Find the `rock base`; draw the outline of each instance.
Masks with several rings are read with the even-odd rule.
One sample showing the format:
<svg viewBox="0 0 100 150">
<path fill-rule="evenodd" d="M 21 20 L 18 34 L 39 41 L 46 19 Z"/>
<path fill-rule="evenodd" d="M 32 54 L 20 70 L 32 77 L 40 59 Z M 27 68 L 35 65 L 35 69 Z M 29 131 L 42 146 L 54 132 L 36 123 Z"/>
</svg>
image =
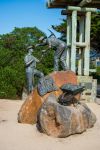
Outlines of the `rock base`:
<svg viewBox="0 0 100 150">
<path fill-rule="evenodd" d="M 53 78 L 54 82 L 58 87 L 58 90 L 56 91 L 51 92 L 46 94 L 47 95 L 42 96 L 41 97 L 37 91 L 37 89 L 33 90 L 31 94 L 27 97 L 26 101 L 25 101 L 20 109 L 19 113 L 18 114 L 18 122 L 21 123 L 26 123 L 31 124 L 36 123 L 37 117 L 37 113 L 42 104 L 45 100 L 51 93 L 55 95 L 57 97 L 58 97 L 62 94 L 62 90 L 61 92 L 60 88 L 63 84 L 70 83 L 74 84 L 75 86 L 77 83 L 77 78 L 74 72 L 73 72 L 69 70 L 67 71 L 60 71 L 54 72 L 48 75 Z M 77 95 L 76 98 L 79 99 L 79 95 Z"/>
<path fill-rule="evenodd" d="M 89 128 L 93 127 L 93 126 L 96 121 L 96 117 L 87 106 L 86 104 L 78 103 L 75 104 L 75 106 L 71 105 L 72 106 L 65 106 L 61 105 L 57 102 L 57 98 L 53 95 L 50 95 L 43 104 L 41 108 L 38 113 L 37 122 L 37 126 L 40 131 L 47 134 L 48 135 L 56 137 L 60 137 L 63 138 L 73 134 L 85 132 L 87 128 Z"/>
</svg>

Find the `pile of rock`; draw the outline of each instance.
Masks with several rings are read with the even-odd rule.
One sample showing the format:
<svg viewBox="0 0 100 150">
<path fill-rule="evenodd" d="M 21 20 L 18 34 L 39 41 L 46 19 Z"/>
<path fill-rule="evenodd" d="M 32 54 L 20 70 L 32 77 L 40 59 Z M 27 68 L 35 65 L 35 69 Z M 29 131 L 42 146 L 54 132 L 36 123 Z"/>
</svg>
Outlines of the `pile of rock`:
<svg viewBox="0 0 100 150">
<path fill-rule="evenodd" d="M 58 90 L 54 91 L 48 93 L 43 96 L 41 96 L 38 92 L 37 88 L 32 91 L 32 92 L 27 98 L 20 109 L 18 115 L 18 122 L 21 123 L 25 123 L 32 124 L 36 123 L 37 119 L 37 113 L 42 104 L 50 94 L 54 94 L 57 98 L 58 97 L 62 94 L 62 92 L 60 88 L 63 84 L 67 83 L 71 83 L 75 85 L 77 84 L 77 78 L 74 72 L 70 71 L 56 71 L 58 72 L 54 72 L 48 75 L 51 77 L 52 77 L 55 83 L 56 86 L 57 84 Z M 79 99 L 79 95 L 77 95 L 76 98 Z"/>
<path fill-rule="evenodd" d="M 38 87 L 31 93 L 22 106 L 18 114 L 18 122 L 23 123 L 28 123 L 30 124 L 37 123 L 37 126 L 40 131 L 47 134 L 48 135 L 56 137 L 64 137 L 68 136 L 72 134 L 85 132 L 87 128 L 91 128 L 94 124 L 96 121 L 96 117 L 91 111 L 85 104 L 79 102 L 80 98 L 80 93 L 82 92 L 83 88 L 77 86 L 77 79 L 75 74 L 71 71 L 63 71 L 59 72 L 54 72 L 48 76 L 50 76 L 50 78 L 47 77 L 40 82 L 39 87 Z M 51 88 L 47 87 L 50 85 Z M 48 78 L 50 82 L 48 83 Z M 42 86 L 43 83 L 44 89 Z M 53 84 L 54 88 L 52 86 Z"/>
</svg>

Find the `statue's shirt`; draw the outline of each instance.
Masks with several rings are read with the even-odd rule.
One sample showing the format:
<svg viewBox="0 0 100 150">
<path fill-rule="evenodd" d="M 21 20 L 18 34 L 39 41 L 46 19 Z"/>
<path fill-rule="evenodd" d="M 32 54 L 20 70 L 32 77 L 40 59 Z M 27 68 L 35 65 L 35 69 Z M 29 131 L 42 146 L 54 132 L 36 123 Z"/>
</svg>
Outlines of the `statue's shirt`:
<svg viewBox="0 0 100 150">
<path fill-rule="evenodd" d="M 24 61 L 26 66 L 26 71 L 31 71 L 36 68 L 36 61 L 35 57 L 29 54 L 28 53 L 25 57 Z"/>
<path fill-rule="evenodd" d="M 49 45 L 49 46 L 54 47 L 56 48 L 60 46 L 61 47 L 66 47 L 67 46 L 65 42 L 61 41 L 62 40 L 58 39 L 53 36 L 49 38 L 48 37 L 47 41 Z"/>
</svg>

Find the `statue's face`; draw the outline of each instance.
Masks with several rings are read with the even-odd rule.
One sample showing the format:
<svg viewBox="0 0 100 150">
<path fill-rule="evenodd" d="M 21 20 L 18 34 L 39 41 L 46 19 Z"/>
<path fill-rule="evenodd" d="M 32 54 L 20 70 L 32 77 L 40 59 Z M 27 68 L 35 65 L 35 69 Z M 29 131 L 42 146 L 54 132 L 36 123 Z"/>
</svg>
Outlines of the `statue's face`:
<svg viewBox="0 0 100 150">
<path fill-rule="evenodd" d="M 40 36 L 39 42 L 44 43 L 46 42 L 47 38 L 47 37 L 42 36 L 41 38 Z"/>
<path fill-rule="evenodd" d="M 39 41 L 43 41 L 44 40 L 44 36 L 41 36 L 39 39 Z"/>
<path fill-rule="evenodd" d="M 47 41 L 47 39 L 45 39 L 44 38 L 43 43 L 46 43 Z"/>
<path fill-rule="evenodd" d="M 33 50 L 32 48 L 28 50 L 30 51 L 28 52 L 31 52 L 32 54 Z"/>
</svg>

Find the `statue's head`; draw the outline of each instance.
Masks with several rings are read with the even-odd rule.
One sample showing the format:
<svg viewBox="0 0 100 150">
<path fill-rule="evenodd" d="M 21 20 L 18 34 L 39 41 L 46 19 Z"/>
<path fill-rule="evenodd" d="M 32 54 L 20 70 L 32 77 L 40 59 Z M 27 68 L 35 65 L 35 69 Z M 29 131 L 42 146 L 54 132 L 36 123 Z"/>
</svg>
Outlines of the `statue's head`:
<svg viewBox="0 0 100 150">
<path fill-rule="evenodd" d="M 42 42 L 48 38 L 45 36 L 41 36 L 39 39 L 40 42 Z"/>
<path fill-rule="evenodd" d="M 27 51 L 32 53 L 33 51 L 33 46 L 28 46 L 27 49 Z"/>
</svg>

